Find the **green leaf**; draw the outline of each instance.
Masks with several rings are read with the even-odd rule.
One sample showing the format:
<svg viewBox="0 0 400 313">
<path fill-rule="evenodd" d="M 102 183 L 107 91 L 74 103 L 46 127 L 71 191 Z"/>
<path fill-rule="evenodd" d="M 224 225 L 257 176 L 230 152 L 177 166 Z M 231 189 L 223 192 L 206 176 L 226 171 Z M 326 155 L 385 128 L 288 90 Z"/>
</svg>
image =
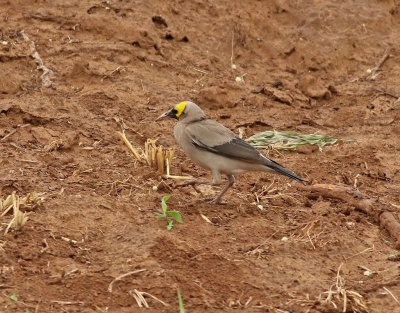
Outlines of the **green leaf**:
<svg viewBox="0 0 400 313">
<path fill-rule="evenodd" d="M 167 211 L 166 214 L 168 215 L 176 221 L 180 223 L 182 223 L 182 218 L 181 214 L 177 211 Z"/>
<path fill-rule="evenodd" d="M 170 220 L 168 221 L 167 230 L 171 230 L 173 227 L 173 220 Z"/>
<path fill-rule="evenodd" d="M 165 213 L 168 207 L 166 203 L 166 201 L 172 196 L 170 195 L 166 195 L 162 198 L 161 202 L 162 208 L 164 212 Z"/>
<path fill-rule="evenodd" d="M 177 290 L 177 293 L 179 305 L 180 313 L 185 313 L 184 306 L 181 294 L 179 290 Z"/>
<path fill-rule="evenodd" d="M 159 217 L 162 218 L 166 219 L 167 218 L 166 214 L 162 213 L 155 212 L 154 214 Z"/>
<path fill-rule="evenodd" d="M 10 299 L 12 299 L 14 301 L 18 301 L 18 298 L 16 294 L 12 294 L 10 297 Z"/>
</svg>

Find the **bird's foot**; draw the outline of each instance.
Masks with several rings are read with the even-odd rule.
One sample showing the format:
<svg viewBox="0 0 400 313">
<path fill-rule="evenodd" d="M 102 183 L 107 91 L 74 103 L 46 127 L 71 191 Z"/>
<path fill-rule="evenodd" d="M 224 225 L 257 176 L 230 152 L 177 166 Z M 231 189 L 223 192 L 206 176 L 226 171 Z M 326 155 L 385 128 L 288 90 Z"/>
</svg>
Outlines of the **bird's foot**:
<svg viewBox="0 0 400 313">
<path fill-rule="evenodd" d="M 198 182 L 197 180 L 187 180 L 179 184 L 177 184 L 177 187 L 181 187 L 191 185 L 193 186 L 199 183 Z"/>
<path fill-rule="evenodd" d="M 227 203 L 228 202 L 223 202 L 221 201 L 221 197 L 217 197 L 219 196 L 216 197 L 212 199 L 205 199 L 206 202 L 211 204 L 226 205 Z"/>
<path fill-rule="evenodd" d="M 194 190 L 198 193 L 202 195 L 202 192 L 198 189 L 196 185 L 200 183 L 196 180 L 188 180 L 186 181 L 185 181 L 177 185 L 177 187 L 192 186 Z"/>
</svg>

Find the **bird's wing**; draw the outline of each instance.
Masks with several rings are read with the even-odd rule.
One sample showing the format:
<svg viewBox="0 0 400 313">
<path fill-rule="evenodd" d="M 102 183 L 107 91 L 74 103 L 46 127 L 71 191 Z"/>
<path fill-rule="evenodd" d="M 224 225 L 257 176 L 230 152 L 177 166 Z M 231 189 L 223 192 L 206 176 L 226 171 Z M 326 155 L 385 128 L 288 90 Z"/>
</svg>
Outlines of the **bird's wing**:
<svg viewBox="0 0 400 313">
<path fill-rule="evenodd" d="M 239 138 L 231 131 L 217 122 L 210 120 L 203 120 L 198 122 L 192 123 L 186 127 L 186 131 L 192 142 L 198 148 L 217 154 L 251 163 L 263 163 L 263 157 L 258 150 L 243 140 Z"/>
<path fill-rule="evenodd" d="M 303 179 L 292 172 L 288 170 L 278 163 L 264 156 L 255 148 L 243 140 L 237 137 L 234 133 L 217 122 L 210 120 L 203 120 L 189 124 L 185 129 L 186 133 L 193 145 L 200 149 L 205 150 L 220 155 L 250 163 L 262 164 L 271 169 L 281 174 L 300 181 L 305 181 Z"/>
</svg>

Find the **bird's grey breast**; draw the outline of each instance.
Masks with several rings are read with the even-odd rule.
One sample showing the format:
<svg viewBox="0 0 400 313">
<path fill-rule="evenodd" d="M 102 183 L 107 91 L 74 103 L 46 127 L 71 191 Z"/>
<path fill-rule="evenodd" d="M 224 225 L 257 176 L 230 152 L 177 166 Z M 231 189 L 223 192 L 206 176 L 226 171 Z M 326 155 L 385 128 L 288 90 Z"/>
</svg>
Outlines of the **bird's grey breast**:
<svg viewBox="0 0 400 313">
<path fill-rule="evenodd" d="M 185 130 L 186 126 L 186 124 L 179 122 L 175 125 L 174 130 L 174 135 L 176 140 L 181 147 L 185 150 L 186 150 L 185 147 L 192 144 L 190 139 Z"/>
</svg>

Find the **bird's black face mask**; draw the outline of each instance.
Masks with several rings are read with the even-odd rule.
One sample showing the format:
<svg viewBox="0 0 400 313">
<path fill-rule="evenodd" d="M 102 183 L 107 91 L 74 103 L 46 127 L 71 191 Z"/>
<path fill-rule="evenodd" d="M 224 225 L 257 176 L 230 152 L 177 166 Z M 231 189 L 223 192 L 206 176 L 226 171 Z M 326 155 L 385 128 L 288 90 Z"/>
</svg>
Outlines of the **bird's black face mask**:
<svg viewBox="0 0 400 313">
<path fill-rule="evenodd" d="M 179 119 L 178 115 L 177 117 L 178 111 L 174 108 L 172 109 L 166 113 L 166 116 L 172 118 L 174 118 L 178 120 Z"/>
<path fill-rule="evenodd" d="M 178 120 L 179 120 L 179 117 L 183 114 L 187 104 L 187 102 L 182 102 L 178 104 L 173 108 L 169 111 L 164 113 L 155 120 L 158 120 L 167 117 L 174 118 Z"/>
</svg>

